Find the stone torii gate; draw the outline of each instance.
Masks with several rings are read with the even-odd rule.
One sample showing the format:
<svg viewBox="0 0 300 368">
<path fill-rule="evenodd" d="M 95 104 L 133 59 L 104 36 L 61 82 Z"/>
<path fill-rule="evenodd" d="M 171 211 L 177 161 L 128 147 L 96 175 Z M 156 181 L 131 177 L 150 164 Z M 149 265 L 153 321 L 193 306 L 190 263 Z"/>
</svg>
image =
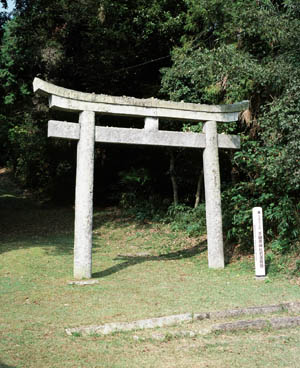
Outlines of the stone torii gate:
<svg viewBox="0 0 300 368">
<path fill-rule="evenodd" d="M 92 233 L 93 199 L 94 153 L 94 142 L 128 144 L 149 145 L 175 147 L 204 148 L 203 153 L 206 211 L 208 258 L 208 267 L 213 268 L 224 268 L 224 259 L 221 204 L 220 179 L 218 148 L 236 149 L 240 148 L 240 136 L 217 134 L 217 122 L 233 122 L 238 120 L 240 112 L 248 108 L 248 100 L 230 105 L 204 105 L 180 102 L 174 102 L 155 99 L 142 99 L 85 93 L 63 88 L 44 81 L 35 77 L 33 84 L 34 92 L 49 96 L 49 108 L 79 113 L 79 123 L 75 123 L 49 120 L 48 125 L 48 137 L 54 137 L 78 140 L 75 203 L 74 256 L 74 279 L 91 278 L 92 272 Z M 144 117 L 145 121 L 144 129 L 135 129 L 95 126 L 95 113 L 110 115 Z M 202 133 L 159 131 L 159 120 L 162 118 L 176 119 L 188 121 L 205 121 Z"/>
</svg>

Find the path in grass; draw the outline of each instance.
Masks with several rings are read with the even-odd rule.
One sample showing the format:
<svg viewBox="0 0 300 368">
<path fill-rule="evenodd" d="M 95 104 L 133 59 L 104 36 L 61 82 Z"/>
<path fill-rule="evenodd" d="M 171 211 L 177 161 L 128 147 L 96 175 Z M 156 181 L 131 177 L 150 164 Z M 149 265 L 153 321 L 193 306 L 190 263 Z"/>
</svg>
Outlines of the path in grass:
<svg viewBox="0 0 300 368">
<path fill-rule="evenodd" d="M 251 366 L 249 360 L 254 351 L 262 352 L 261 342 L 271 349 L 280 342 L 280 350 L 255 360 L 257 367 L 261 361 L 267 365 L 275 359 L 288 363 L 275 365 L 293 367 L 295 356 L 300 354 L 299 329 L 282 332 L 243 332 L 185 339 L 157 342 L 149 338 L 142 342 L 133 340 L 133 333 L 122 333 L 107 337 L 68 337 L 63 328 L 94 324 L 100 324 L 117 321 L 129 321 L 180 313 L 210 311 L 239 307 L 269 304 L 300 299 L 299 287 L 295 281 L 279 275 L 270 276 L 265 282 L 257 282 L 254 277 L 252 256 L 230 264 L 223 270 L 208 270 L 206 248 L 204 239 L 189 238 L 183 233 L 171 231 L 168 225 L 160 223 L 139 224 L 133 218 L 124 216 L 118 208 L 95 209 L 93 256 L 93 277 L 100 280 L 99 284 L 82 287 L 67 284 L 72 278 L 73 250 L 73 207 L 62 208 L 39 206 L 23 198 L 20 192 L 10 196 L 2 191 L 0 195 L 0 320 L 0 363 L 15 367 L 187 367 Z"/>
</svg>

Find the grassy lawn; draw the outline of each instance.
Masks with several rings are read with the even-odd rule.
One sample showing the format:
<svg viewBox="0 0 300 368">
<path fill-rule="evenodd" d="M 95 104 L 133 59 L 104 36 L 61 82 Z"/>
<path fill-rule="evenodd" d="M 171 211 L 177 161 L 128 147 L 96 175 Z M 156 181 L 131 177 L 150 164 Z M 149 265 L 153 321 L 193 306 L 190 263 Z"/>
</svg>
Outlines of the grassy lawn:
<svg viewBox="0 0 300 368">
<path fill-rule="evenodd" d="M 127 321 L 190 312 L 201 312 L 300 300 L 300 289 L 297 279 L 289 279 L 283 275 L 270 275 L 266 281 L 255 281 L 253 257 L 244 257 L 237 261 L 233 261 L 223 270 L 208 270 L 205 237 L 198 239 L 187 237 L 184 233 L 171 231 L 168 225 L 160 223 L 150 223 L 140 224 L 116 208 L 94 209 L 93 277 L 101 282 L 92 286 L 67 285 L 72 278 L 73 258 L 73 230 L 74 212 L 72 207 L 42 207 L 23 197 L 13 187 L 9 195 L 0 185 L 0 367 L 260 367 L 298 367 L 300 352 L 300 329 L 270 330 L 215 334 L 190 338 L 172 338 L 157 342 L 147 331 L 143 332 L 144 339 L 134 340 L 135 332 L 119 333 L 103 337 L 99 336 L 79 337 L 66 335 L 64 328 L 118 321 Z"/>
</svg>

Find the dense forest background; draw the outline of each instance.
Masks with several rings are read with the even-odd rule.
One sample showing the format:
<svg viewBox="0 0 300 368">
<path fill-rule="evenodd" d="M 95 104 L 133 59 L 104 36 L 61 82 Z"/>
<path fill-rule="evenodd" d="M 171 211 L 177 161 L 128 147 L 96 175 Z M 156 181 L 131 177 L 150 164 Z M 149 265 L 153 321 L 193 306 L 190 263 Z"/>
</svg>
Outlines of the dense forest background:
<svg viewBox="0 0 300 368">
<path fill-rule="evenodd" d="M 0 166 L 10 166 L 19 184 L 35 193 L 40 199 L 73 202 L 74 196 L 76 145 L 72 142 L 47 138 L 47 120 L 59 114 L 48 110 L 48 102 L 32 94 L 32 82 L 35 76 L 64 87 L 81 91 L 146 98 L 151 97 L 196 103 L 227 104 L 246 100 L 250 100 L 250 109 L 243 113 L 238 123 L 218 125 L 221 132 L 241 135 L 241 149 L 237 151 L 220 150 L 220 160 L 222 184 L 222 203 L 226 239 L 248 250 L 252 247 L 251 220 L 251 208 L 258 205 L 264 208 L 266 236 L 270 249 L 275 253 L 293 251 L 299 245 L 300 221 L 300 128 L 300 0 L 294 0 L 200 0 L 115 0 L 16 0 L 14 12 L 10 13 L 0 12 L 0 40 L 1 44 L 0 65 Z M 152 148 L 112 145 L 96 145 L 95 190 L 95 203 L 101 205 L 117 204 L 129 207 L 139 206 L 139 216 L 153 216 L 158 210 L 165 209 L 170 214 L 182 211 L 194 230 L 195 210 L 191 208 L 203 206 L 202 152 L 195 150 Z M 98 118 L 97 124 L 142 127 L 142 121 L 113 119 L 104 116 Z M 193 125 L 164 120 L 162 129 L 199 131 L 203 122 Z"/>
</svg>

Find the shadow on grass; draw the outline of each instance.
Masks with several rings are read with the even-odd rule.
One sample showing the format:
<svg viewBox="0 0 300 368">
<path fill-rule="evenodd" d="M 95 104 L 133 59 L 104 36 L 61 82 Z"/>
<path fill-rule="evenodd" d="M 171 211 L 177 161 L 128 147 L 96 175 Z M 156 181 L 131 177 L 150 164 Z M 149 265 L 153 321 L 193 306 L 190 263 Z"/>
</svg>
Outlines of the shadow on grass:
<svg viewBox="0 0 300 368">
<path fill-rule="evenodd" d="M 94 278 L 102 278 L 118 272 L 129 267 L 145 262 L 154 261 L 160 261 L 177 260 L 186 258 L 190 258 L 207 250 L 206 241 L 204 241 L 198 245 L 191 248 L 186 249 L 164 254 L 158 256 L 138 255 L 120 255 L 114 259 L 119 260 L 126 261 L 99 272 L 93 273 L 92 276 Z"/>
<path fill-rule="evenodd" d="M 74 209 L 72 206 L 64 207 L 49 205 L 32 206 L 26 200 L 20 199 L 20 206 L 15 206 L 19 199 L 7 197 L 5 206 L 1 206 L 3 203 L 0 196 L 0 254 L 15 249 L 37 247 L 53 248 L 52 252 L 56 252 L 58 255 L 73 252 L 74 226 Z M 134 223 L 138 226 L 137 221 L 133 218 L 127 216 L 123 216 L 122 211 L 117 208 L 96 209 L 93 216 L 94 230 L 107 224 L 111 228 L 124 228 L 130 226 Z M 147 226 L 143 225 L 144 229 Z"/>
<path fill-rule="evenodd" d="M 244 257 L 247 256 L 252 255 L 254 251 L 253 249 L 249 249 L 241 247 L 239 244 L 232 243 L 226 239 L 224 239 L 224 252 L 225 266 L 228 265 L 234 261 L 238 261 Z"/>
<path fill-rule="evenodd" d="M 48 243 L 47 246 L 51 246 L 55 244 L 58 238 L 60 244 L 59 247 L 61 252 L 63 249 L 60 239 L 66 239 L 72 236 L 73 232 L 74 215 L 72 208 L 43 208 L 45 207 L 32 208 L 28 207 L 28 208 L 11 209 L 7 208 L 0 208 L 0 253 L 19 248 L 29 248 L 39 246 L 43 243 Z"/>
<path fill-rule="evenodd" d="M 0 363 L 0 368 L 16 368 L 13 366 L 7 365 L 1 362 Z"/>
<path fill-rule="evenodd" d="M 69 254 L 73 252 L 74 226 L 74 205 L 62 206 L 51 203 L 41 203 L 25 193 L 16 186 L 9 174 L 6 170 L 0 168 L 0 254 L 19 249 L 23 249 L 37 247 L 42 247 L 48 254 L 55 255 Z M 104 208 L 95 208 L 93 217 L 94 229 L 98 229 L 105 225 L 109 229 L 122 229 L 134 225 L 136 229 L 151 229 L 154 223 L 145 221 L 141 222 L 137 221 L 135 217 L 128 212 L 116 207 L 108 207 Z M 124 258 L 120 257 L 119 259 L 125 261 L 112 271 L 107 274 L 113 273 L 130 265 L 151 260 L 178 259 L 193 255 L 197 248 L 193 250 L 186 250 L 179 252 L 162 255 L 158 257 L 130 256 Z"/>
</svg>

